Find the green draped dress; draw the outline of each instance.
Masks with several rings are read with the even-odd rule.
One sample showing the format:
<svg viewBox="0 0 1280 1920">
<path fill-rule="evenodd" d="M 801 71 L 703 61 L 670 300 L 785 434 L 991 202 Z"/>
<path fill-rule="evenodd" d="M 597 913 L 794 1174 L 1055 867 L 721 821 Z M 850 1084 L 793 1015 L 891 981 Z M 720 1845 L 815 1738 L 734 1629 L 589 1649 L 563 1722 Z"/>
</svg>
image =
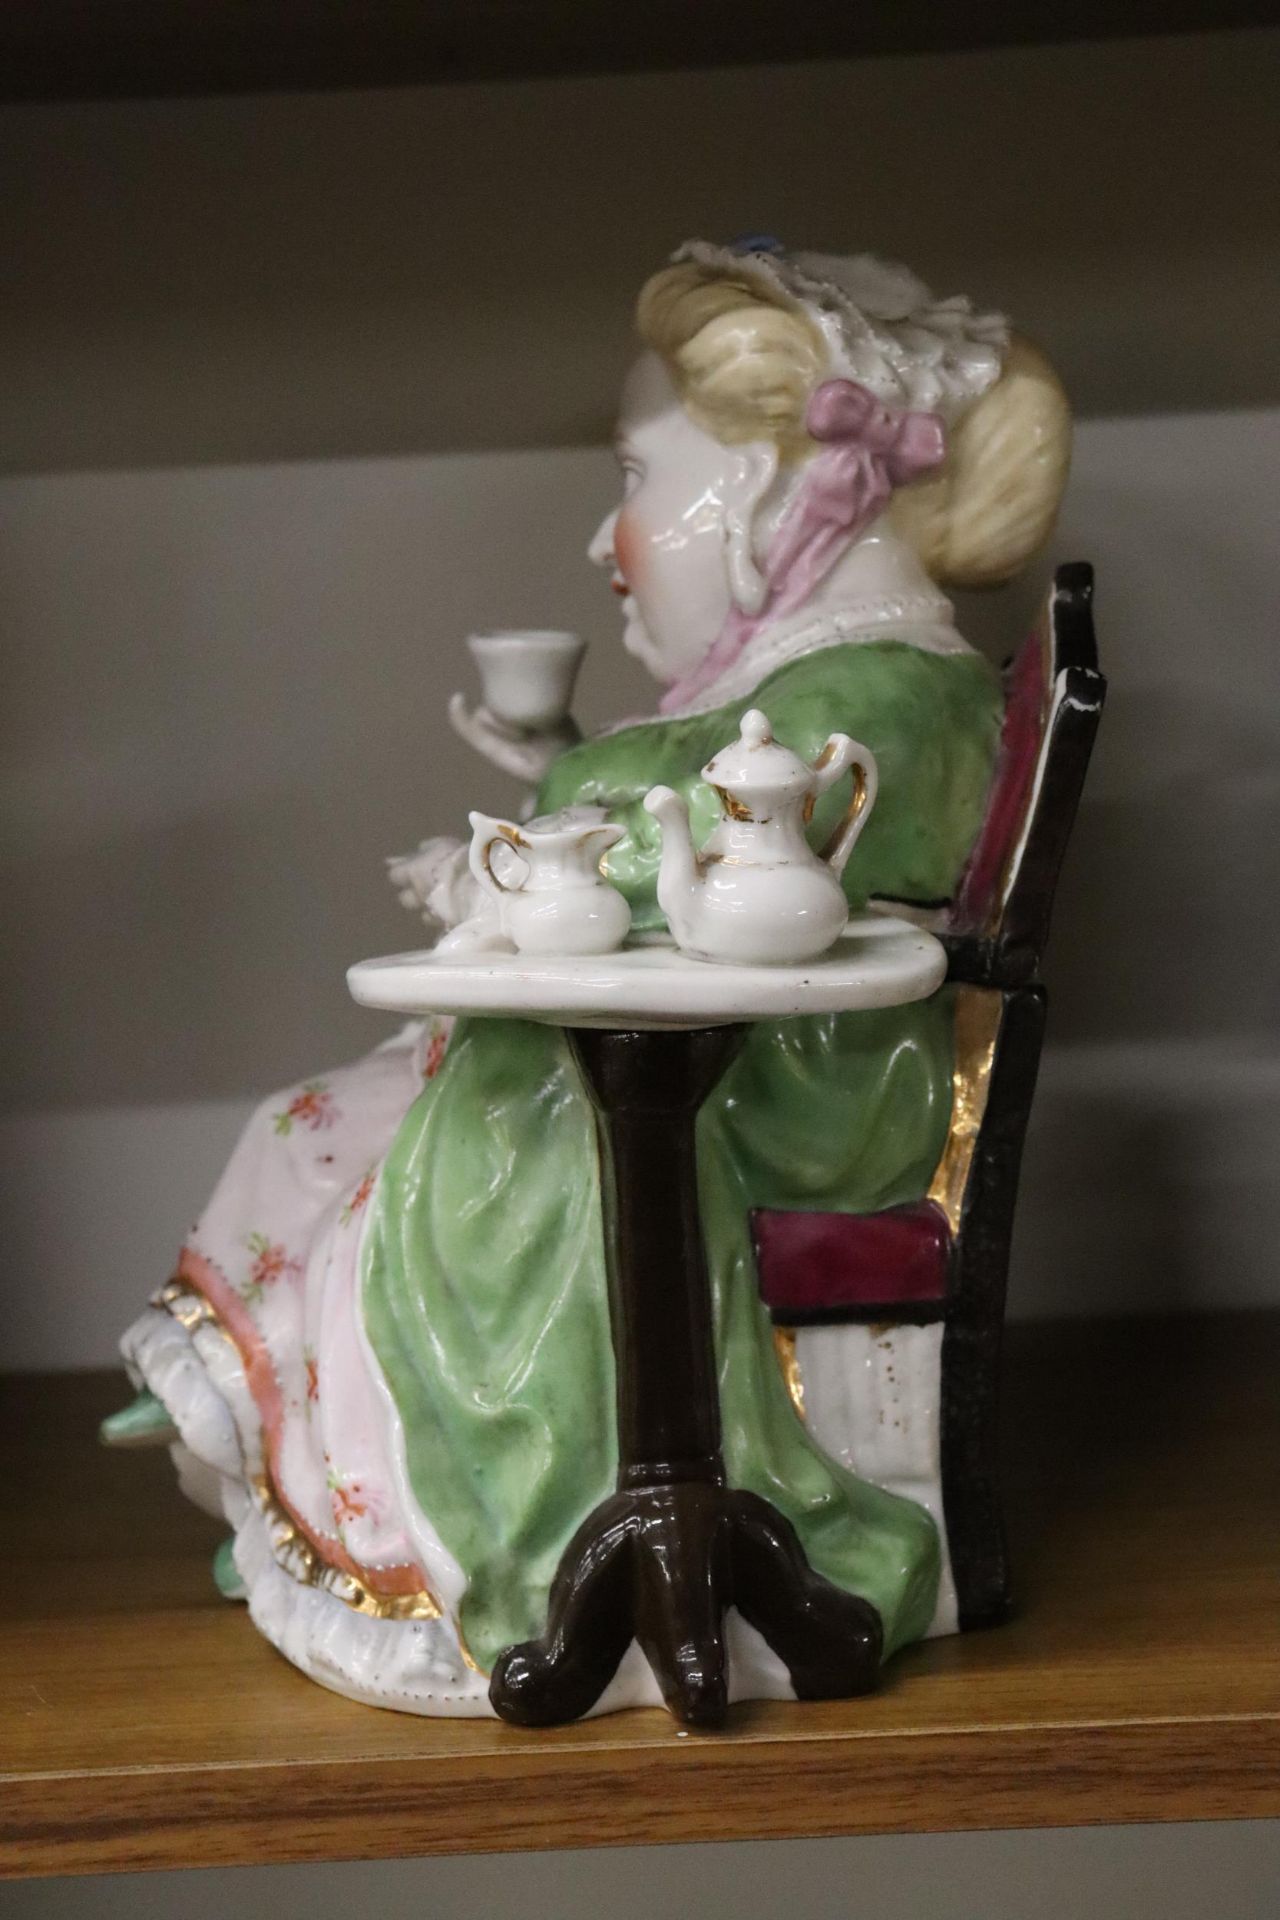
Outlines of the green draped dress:
<svg viewBox="0 0 1280 1920">
<path fill-rule="evenodd" d="M 487 1670 L 503 1648 L 542 1631 L 554 1568 L 578 1524 L 612 1490 L 616 1467 L 615 1392 L 593 1116 L 562 1032 L 532 1022 L 474 1019 L 459 1023 L 443 1067 L 405 1117 L 384 1166 L 365 1243 L 362 1295 L 366 1329 L 401 1416 L 414 1496 L 467 1576 L 459 1626 L 476 1661 Z M 731 1482 L 771 1499 L 795 1525 L 813 1567 L 872 1602 L 883 1618 L 886 1654 L 926 1632 L 935 1606 L 940 1562 L 936 1527 L 922 1507 L 855 1479 L 816 1447 L 790 1402 L 758 1292 L 747 1216 L 753 1206 L 866 1211 L 918 1199 L 927 1189 L 947 1135 L 951 1098 L 953 1006 L 947 988 L 926 1002 L 888 1011 L 759 1023 L 699 1118 L 699 1185 L 712 1289 L 726 1466 Z M 978 654 L 929 652 L 900 639 L 831 644 L 781 666 L 744 699 L 697 716 L 638 724 L 582 743 L 557 759 L 537 795 L 540 813 L 575 803 L 601 804 L 627 831 L 608 856 L 608 877 L 628 896 L 638 931 L 665 926 L 656 898 L 660 831 L 640 803 L 662 781 L 688 798 L 696 839 L 710 831 L 719 807 L 697 770 L 733 736 L 748 705 L 762 705 L 782 743 L 812 759 L 833 730 L 850 731 L 874 750 L 880 765 L 880 798 L 844 875 L 853 908 L 873 897 L 932 903 L 951 894 L 980 821 L 999 733 L 999 680 Z M 837 788 L 818 803 L 810 834 L 819 846 L 842 816 L 848 793 Z"/>
</svg>

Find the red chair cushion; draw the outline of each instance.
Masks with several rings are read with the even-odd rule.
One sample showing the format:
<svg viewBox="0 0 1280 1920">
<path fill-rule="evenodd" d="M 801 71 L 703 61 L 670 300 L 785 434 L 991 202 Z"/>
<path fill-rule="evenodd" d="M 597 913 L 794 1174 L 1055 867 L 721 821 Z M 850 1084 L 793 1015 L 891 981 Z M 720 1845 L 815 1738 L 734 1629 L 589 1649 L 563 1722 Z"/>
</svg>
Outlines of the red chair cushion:
<svg viewBox="0 0 1280 1920">
<path fill-rule="evenodd" d="M 750 1214 L 761 1292 L 766 1305 L 781 1319 L 942 1301 L 945 1296 L 951 1241 L 946 1215 L 935 1202 L 925 1200 L 867 1214 L 757 1209 Z"/>
</svg>

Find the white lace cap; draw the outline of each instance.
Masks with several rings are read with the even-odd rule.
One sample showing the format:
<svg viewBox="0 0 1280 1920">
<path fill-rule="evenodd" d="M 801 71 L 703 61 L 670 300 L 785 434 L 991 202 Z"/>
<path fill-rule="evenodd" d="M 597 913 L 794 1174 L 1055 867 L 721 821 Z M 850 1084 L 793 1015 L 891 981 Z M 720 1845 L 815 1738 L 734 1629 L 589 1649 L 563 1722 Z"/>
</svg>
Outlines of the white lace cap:
<svg viewBox="0 0 1280 1920">
<path fill-rule="evenodd" d="M 839 256 L 809 252 L 741 251 L 693 239 L 675 251 L 671 264 L 686 262 L 757 283 L 765 295 L 803 308 L 829 343 L 832 375 L 854 379 L 887 401 L 916 410 L 933 411 L 952 421 L 998 379 L 1009 338 L 1008 322 L 1000 314 L 976 312 L 970 299 L 959 295 L 939 300 L 911 270 L 866 254 Z"/>
</svg>

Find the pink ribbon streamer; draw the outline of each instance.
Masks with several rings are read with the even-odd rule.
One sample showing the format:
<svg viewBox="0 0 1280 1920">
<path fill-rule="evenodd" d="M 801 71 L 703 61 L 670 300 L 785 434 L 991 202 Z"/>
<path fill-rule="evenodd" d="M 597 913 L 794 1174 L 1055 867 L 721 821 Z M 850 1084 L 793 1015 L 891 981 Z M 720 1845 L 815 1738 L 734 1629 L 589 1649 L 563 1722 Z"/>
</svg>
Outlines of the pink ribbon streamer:
<svg viewBox="0 0 1280 1920">
<path fill-rule="evenodd" d="M 823 446 L 808 464 L 800 490 L 775 534 L 762 568 L 767 593 L 762 608 L 752 616 L 733 606 L 716 640 L 693 672 L 667 690 L 658 704 L 661 713 L 679 713 L 730 667 L 759 628 L 801 608 L 843 551 L 885 508 L 895 488 L 939 466 L 945 454 L 945 427 L 938 414 L 894 408 L 861 384 L 838 378 L 821 384 L 810 397 L 805 422 L 808 433 Z"/>
</svg>

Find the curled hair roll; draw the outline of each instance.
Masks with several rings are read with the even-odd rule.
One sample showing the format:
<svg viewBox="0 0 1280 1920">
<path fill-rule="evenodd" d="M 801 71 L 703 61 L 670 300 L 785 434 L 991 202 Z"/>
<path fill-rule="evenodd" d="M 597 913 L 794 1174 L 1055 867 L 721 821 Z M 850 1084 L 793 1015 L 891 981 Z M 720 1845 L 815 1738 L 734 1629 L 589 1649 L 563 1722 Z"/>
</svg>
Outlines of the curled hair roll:
<svg viewBox="0 0 1280 1920">
<path fill-rule="evenodd" d="M 1071 452 L 1071 417 L 1068 399 L 1048 359 L 1034 344 L 1015 333 L 1011 338 L 999 380 L 949 429 L 947 454 L 939 472 L 896 493 L 891 509 L 894 526 L 913 544 L 929 574 L 944 587 L 996 586 L 1012 578 L 1048 539 L 1066 482 Z"/>
<path fill-rule="evenodd" d="M 799 458 L 813 446 L 803 424 L 809 397 L 824 375 L 826 355 L 822 335 L 800 306 L 771 294 L 746 274 L 723 274 L 687 261 L 654 274 L 641 291 L 637 316 L 641 338 L 667 362 L 690 417 L 727 445 L 764 440 L 776 444 L 783 459 Z"/>
</svg>

